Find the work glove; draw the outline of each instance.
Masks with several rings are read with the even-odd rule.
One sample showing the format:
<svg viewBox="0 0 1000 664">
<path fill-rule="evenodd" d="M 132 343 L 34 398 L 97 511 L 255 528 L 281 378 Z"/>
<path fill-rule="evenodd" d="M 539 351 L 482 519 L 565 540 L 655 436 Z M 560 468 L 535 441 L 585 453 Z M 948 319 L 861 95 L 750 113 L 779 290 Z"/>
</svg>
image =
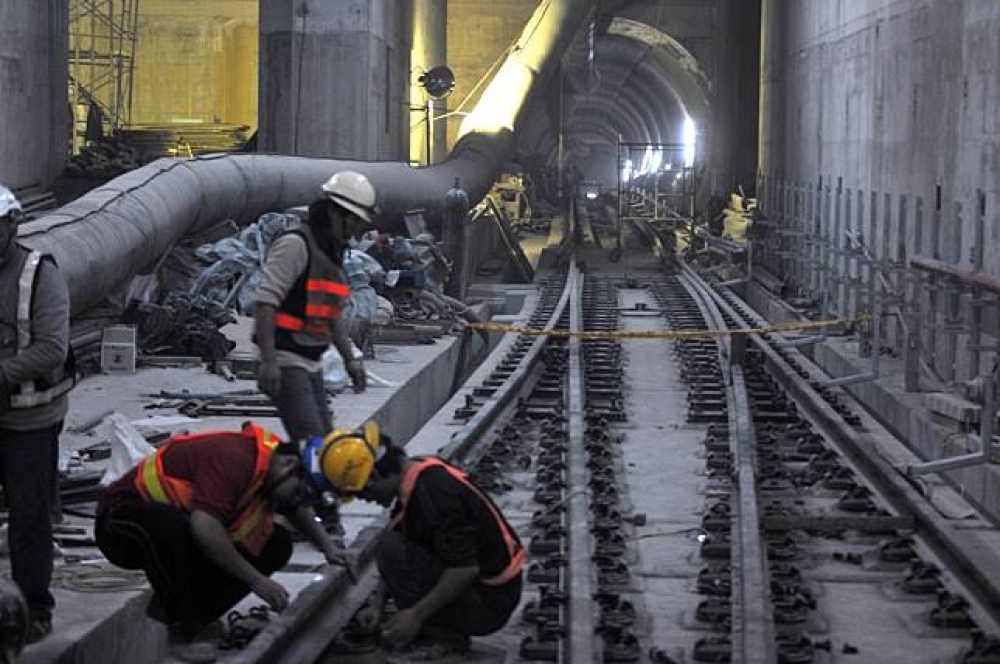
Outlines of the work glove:
<svg viewBox="0 0 1000 664">
<path fill-rule="evenodd" d="M 366 371 L 363 363 L 358 357 L 345 362 L 345 369 L 352 381 L 353 388 L 356 393 L 361 393 L 366 389 L 367 379 Z"/>
</svg>

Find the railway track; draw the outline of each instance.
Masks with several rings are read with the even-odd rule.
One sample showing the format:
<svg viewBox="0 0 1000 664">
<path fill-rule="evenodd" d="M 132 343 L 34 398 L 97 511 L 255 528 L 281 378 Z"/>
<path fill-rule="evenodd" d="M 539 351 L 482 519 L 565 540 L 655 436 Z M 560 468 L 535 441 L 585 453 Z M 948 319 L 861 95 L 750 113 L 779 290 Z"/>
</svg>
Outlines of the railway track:
<svg viewBox="0 0 1000 664">
<path fill-rule="evenodd" d="M 823 388 L 817 369 L 775 337 L 736 336 L 666 342 L 552 337 L 519 337 L 493 372 L 452 415 L 464 425 L 440 454 L 468 470 L 478 484 L 491 493 L 520 534 L 531 554 L 522 604 L 504 631 L 477 641 L 476 661 L 627 662 L 961 662 L 972 664 L 1000 663 L 1000 642 L 996 641 L 998 584 L 972 546 L 963 552 L 961 539 L 889 465 L 864 455 L 867 440 L 885 434 L 840 391 Z M 566 276 L 547 280 L 529 326 L 572 331 L 745 328 L 763 323 L 729 289 L 713 287 L 687 266 L 665 271 L 628 255 L 616 268 L 588 255 L 598 277 L 572 266 Z M 357 583 L 333 573 L 305 591 L 231 662 L 336 662 L 369 648 L 350 622 L 374 586 L 372 551 L 385 515 L 376 518 L 352 543 L 362 569 Z M 965 523 L 979 535 L 996 536 L 991 525 L 975 519 Z"/>
</svg>

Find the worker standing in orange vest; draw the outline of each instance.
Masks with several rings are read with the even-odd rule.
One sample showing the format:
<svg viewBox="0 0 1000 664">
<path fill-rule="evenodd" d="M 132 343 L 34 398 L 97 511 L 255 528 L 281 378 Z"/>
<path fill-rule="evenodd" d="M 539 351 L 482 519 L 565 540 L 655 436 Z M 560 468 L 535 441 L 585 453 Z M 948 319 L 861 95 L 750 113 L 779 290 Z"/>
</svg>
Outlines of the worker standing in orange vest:
<svg viewBox="0 0 1000 664">
<path fill-rule="evenodd" d="M 294 441 L 303 441 L 313 436 L 324 436 L 332 429 L 332 419 L 323 378 L 321 357 L 331 345 L 339 352 L 356 391 L 364 391 L 366 384 L 366 374 L 361 359 L 353 357 L 352 344 L 341 321 L 342 308 L 349 296 L 349 288 L 342 267 L 344 254 L 352 237 L 358 237 L 371 226 L 375 205 L 375 192 L 367 178 L 359 173 L 344 171 L 334 175 L 322 187 L 325 196 L 310 205 L 308 220 L 274 241 L 264 266 L 255 307 L 255 335 L 260 354 L 258 385 L 275 403 L 289 438 Z"/>
<path fill-rule="evenodd" d="M 318 489 L 333 488 L 344 496 L 354 496 L 392 508 L 392 518 L 376 547 L 375 557 L 381 581 L 369 604 L 357 615 L 362 628 L 372 632 L 378 628 L 386 598 L 391 595 L 399 610 L 382 628 L 382 639 L 391 647 L 401 647 L 420 637 L 436 654 L 463 652 L 469 649 L 469 637 L 488 635 L 502 628 L 520 601 L 526 552 L 517 535 L 493 501 L 459 469 L 435 457 L 410 457 L 371 421 L 358 430 L 336 429 L 323 440 L 313 439 L 305 449 L 303 464 Z"/>
<path fill-rule="evenodd" d="M 264 600 L 272 610 L 281 611 L 288 603 L 288 591 L 269 576 L 287 563 L 293 549 L 289 532 L 273 520 L 275 512 L 282 514 L 320 549 L 330 564 L 346 564 L 345 552 L 336 547 L 318 523 L 311 505 L 311 486 L 305 474 L 297 445 L 283 443 L 266 429 L 248 422 L 240 432 L 218 431 L 174 437 L 108 488 L 99 503 L 94 532 L 100 549 L 111 562 L 123 568 L 144 570 L 154 591 L 146 614 L 169 625 L 174 642 L 183 646 L 250 592 Z"/>
</svg>

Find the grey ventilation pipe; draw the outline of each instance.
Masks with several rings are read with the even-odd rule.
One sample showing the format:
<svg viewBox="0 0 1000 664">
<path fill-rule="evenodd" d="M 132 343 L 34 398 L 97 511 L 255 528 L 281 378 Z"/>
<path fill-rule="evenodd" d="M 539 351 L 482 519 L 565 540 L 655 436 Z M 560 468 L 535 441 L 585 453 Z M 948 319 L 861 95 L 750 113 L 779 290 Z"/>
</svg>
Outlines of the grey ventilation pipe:
<svg viewBox="0 0 1000 664">
<path fill-rule="evenodd" d="M 121 176 L 40 220 L 23 225 L 18 238 L 26 245 L 54 255 L 68 279 L 73 314 L 85 311 L 154 265 L 177 241 L 227 218 L 246 224 L 264 213 L 307 203 L 317 196 L 320 184 L 336 171 L 348 169 L 364 173 L 374 184 L 382 211 L 376 223 L 383 228 L 395 227 L 406 210 L 423 208 L 428 216 L 441 218 L 446 194 L 457 176 L 472 202 L 482 200 L 509 157 L 513 130 L 529 97 L 540 93 L 577 30 L 591 14 L 596 0 L 547 0 L 541 3 L 529 20 L 519 40 L 472 112 L 462 124 L 461 138 L 443 163 L 417 170 L 401 162 L 368 162 L 257 155 L 222 155 L 185 159 L 163 159 Z"/>
</svg>

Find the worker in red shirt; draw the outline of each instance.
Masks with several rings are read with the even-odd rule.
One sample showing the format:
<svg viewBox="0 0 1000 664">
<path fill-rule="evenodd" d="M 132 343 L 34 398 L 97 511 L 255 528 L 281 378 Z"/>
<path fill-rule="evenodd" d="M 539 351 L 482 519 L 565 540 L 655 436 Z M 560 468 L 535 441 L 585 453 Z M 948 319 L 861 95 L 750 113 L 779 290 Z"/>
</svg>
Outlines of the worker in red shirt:
<svg viewBox="0 0 1000 664">
<path fill-rule="evenodd" d="M 382 638 L 391 647 L 402 647 L 420 636 L 441 653 L 466 651 L 470 636 L 488 635 L 502 628 L 521 599 L 522 571 L 526 553 L 516 533 L 490 498 L 455 467 L 435 457 L 410 457 L 371 421 L 359 430 L 337 429 L 322 441 L 312 440 L 305 450 L 303 464 L 318 488 L 332 487 L 342 494 L 393 507 L 391 520 L 374 551 L 381 582 L 368 605 L 358 615 L 362 628 L 373 631 L 378 627 L 386 597 L 391 595 L 399 610 L 383 627 Z"/>
<path fill-rule="evenodd" d="M 144 570 L 154 591 L 146 614 L 171 626 L 171 636 L 178 642 L 190 641 L 251 591 L 277 612 L 288 604 L 288 591 L 269 576 L 287 563 L 293 547 L 288 531 L 273 521 L 274 513 L 281 513 L 320 549 L 331 564 L 345 564 L 344 553 L 333 544 L 316 519 L 311 504 L 309 482 L 302 468 L 297 445 L 282 443 L 266 429 L 248 422 L 240 432 L 220 431 L 174 437 L 107 489 L 98 506 L 95 527 L 96 543 L 109 561 L 123 568 Z"/>
</svg>

